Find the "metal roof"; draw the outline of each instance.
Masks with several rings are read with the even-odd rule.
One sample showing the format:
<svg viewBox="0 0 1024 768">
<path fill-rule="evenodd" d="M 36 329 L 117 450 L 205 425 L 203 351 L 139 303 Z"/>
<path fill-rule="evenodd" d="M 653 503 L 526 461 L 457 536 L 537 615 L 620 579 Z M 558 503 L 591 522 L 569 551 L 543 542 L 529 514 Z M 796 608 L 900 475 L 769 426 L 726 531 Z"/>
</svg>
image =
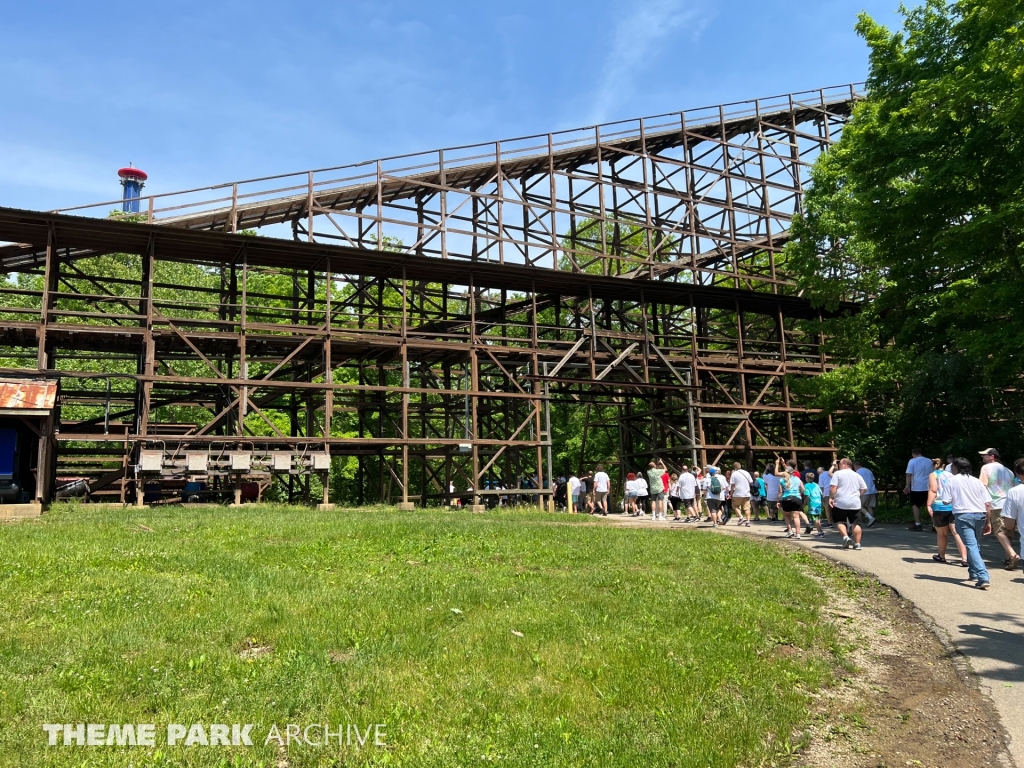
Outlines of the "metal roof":
<svg viewBox="0 0 1024 768">
<path fill-rule="evenodd" d="M 9 413 L 16 415 L 46 415 L 55 405 L 58 382 L 42 380 L 0 380 L 0 414 Z"/>
</svg>

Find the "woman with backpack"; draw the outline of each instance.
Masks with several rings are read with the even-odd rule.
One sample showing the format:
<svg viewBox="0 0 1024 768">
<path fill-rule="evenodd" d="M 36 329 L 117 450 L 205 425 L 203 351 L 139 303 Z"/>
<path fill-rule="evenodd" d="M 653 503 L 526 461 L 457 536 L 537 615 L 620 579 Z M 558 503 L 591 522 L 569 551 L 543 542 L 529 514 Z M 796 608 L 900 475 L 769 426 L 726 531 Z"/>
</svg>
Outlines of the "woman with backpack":
<svg viewBox="0 0 1024 768">
<path fill-rule="evenodd" d="M 927 501 L 927 509 L 933 521 L 937 536 L 938 553 L 933 556 L 933 560 L 943 563 L 947 562 L 945 555 L 948 541 L 948 535 L 952 534 L 960 554 L 962 567 L 968 567 L 966 547 L 953 526 L 953 508 L 951 490 L 951 474 L 944 469 L 945 463 L 942 459 L 933 459 L 933 471 L 929 478 L 929 487 Z"/>
</svg>

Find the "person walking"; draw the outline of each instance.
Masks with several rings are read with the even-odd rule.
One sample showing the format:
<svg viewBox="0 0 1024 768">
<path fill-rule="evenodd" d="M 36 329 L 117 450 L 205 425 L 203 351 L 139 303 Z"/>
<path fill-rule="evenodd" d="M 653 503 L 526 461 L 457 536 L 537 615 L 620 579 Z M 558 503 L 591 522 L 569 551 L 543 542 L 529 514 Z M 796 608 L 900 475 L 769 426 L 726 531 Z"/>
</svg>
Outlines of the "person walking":
<svg viewBox="0 0 1024 768">
<path fill-rule="evenodd" d="M 1014 477 L 1010 470 L 1001 464 L 999 452 L 994 448 L 989 448 L 978 453 L 982 456 L 983 464 L 979 474 L 979 478 L 990 494 L 993 513 L 991 521 L 993 532 L 1005 552 L 1004 569 L 1013 571 L 1021 560 L 1014 550 L 1009 537 L 1005 532 L 1002 517 L 1002 511 L 1007 492 L 1013 487 Z"/>
<path fill-rule="evenodd" d="M 681 500 L 679 496 L 679 491 L 678 486 L 680 474 L 672 472 L 670 477 L 669 486 L 669 495 L 668 500 L 673 512 L 673 522 L 682 522 L 681 511 Z"/>
<path fill-rule="evenodd" d="M 636 477 L 634 473 L 628 472 L 626 478 L 624 489 L 624 512 L 632 516 L 636 516 Z"/>
<path fill-rule="evenodd" d="M 599 511 L 602 516 L 608 516 L 608 498 L 611 488 L 610 478 L 604 470 L 603 464 L 597 464 L 593 478 L 594 486 L 595 508 L 595 515 Z"/>
<path fill-rule="evenodd" d="M 819 467 L 818 474 L 818 484 L 822 494 L 822 503 L 825 520 L 821 525 L 825 528 L 829 528 L 833 526 L 832 519 L 832 507 L 829 501 L 831 490 L 831 476 L 839 469 L 837 461 L 834 461 L 826 467 Z"/>
<path fill-rule="evenodd" d="M 656 462 L 652 461 L 648 463 L 647 474 L 647 481 L 651 505 L 652 520 L 658 520 L 663 512 L 662 507 L 665 495 L 661 469 L 657 467 Z"/>
<path fill-rule="evenodd" d="M 581 486 L 581 482 L 574 472 L 571 471 L 568 481 L 568 493 L 569 505 L 568 510 L 570 514 L 577 514 L 579 509 L 579 494 Z"/>
<path fill-rule="evenodd" d="M 936 530 L 938 552 L 932 559 L 938 562 L 946 563 L 946 552 L 948 538 L 951 532 L 961 557 L 961 565 L 966 568 L 968 564 L 966 550 L 962 541 L 953 526 L 953 510 L 950 483 L 952 475 L 945 470 L 943 460 L 936 457 L 933 461 L 933 472 L 929 480 L 928 510 Z"/>
<path fill-rule="evenodd" d="M 990 515 L 991 507 L 991 497 L 983 482 L 971 475 L 971 463 L 964 457 L 956 457 L 952 463 L 951 498 L 953 507 L 954 525 L 966 549 L 968 562 L 968 573 L 971 579 L 976 580 L 976 589 L 989 590 L 991 578 L 980 552 L 980 537 L 991 533 Z"/>
<path fill-rule="evenodd" d="M 920 449 L 914 448 L 906 469 L 906 484 L 903 492 L 909 495 L 915 523 L 909 529 L 918 532 L 923 531 L 920 509 L 927 506 L 927 498 L 929 479 L 932 472 L 932 464 L 931 460 L 923 456 Z"/>
<path fill-rule="evenodd" d="M 750 499 L 752 516 L 753 520 L 760 521 L 760 510 L 763 499 L 764 499 L 765 489 L 764 483 L 759 473 L 755 471 L 753 475 L 753 482 L 751 486 L 751 495 Z"/>
<path fill-rule="evenodd" d="M 593 473 L 588 471 L 581 479 L 581 487 L 584 507 L 587 514 L 594 514 L 594 480 Z"/>
<path fill-rule="evenodd" d="M 677 488 L 677 492 L 680 498 L 682 506 L 686 512 L 685 523 L 700 521 L 700 512 L 699 505 L 697 501 L 697 479 L 685 464 L 680 474 Z"/>
<path fill-rule="evenodd" d="M 649 490 L 644 471 L 641 470 L 636 473 L 636 492 L 637 496 L 636 500 L 638 517 L 645 517 L 649 508 Z"/>
<path fill-rule="evenodd" d="M 725 493 L 725 485 L 722 481 L 717 468 L 708 466 L 706 469 L 706 476 L 705 498 L 708 509 L 710 521 L 716 528 L 720 523 L 720 514 Z"/>
<path fill-rule="evenodd" d="M 556 480 L 554 488 L 553 498 L 554 502 L 554 511 L 568 510 L 569 500 L 568 494 L 569 490 L 568 482 L 564 476 L 559 476 Z M 489 480 L 484 483 L 485 490 L 495 490 L 495 483 Z"/>
<path fill-rule="evenodd" d="M 877 498 L 878 492 L 875 477 L 872 471 L 866 467 L 859 461 L 854 461 L 854 470 L 864 479 L 867 489 L 862 499 L 862 510 L 867 521 L 866 528 L 871 528 L 875 526 L 876 522 L 874 511 L 877 505 Z"/>
<path fill-rule="evenodd" d="M 737 524 L 750 527 L 752 486 L 754 482 L 751 476 L 742 466 L 741 462 L 734 462 L 733 469 L 729 482 L 730 501 L 732 510 L 738 517 Z"/>
<path fill-rule="evenodd" d="M 803 484 L 795 467 L 787 465 L 784 470 L 779 464 L 780 459 L 777 463 L 777 471 L 782 470 L 781 479 L 782 494 L 780 501 L 786 526 L 787 537 L 800 539 L 800 517 L 803 507 Z"/>
<path fill-rule="evenodd" d="M 825 538 L 821 523 L 823 499 L 820 485 L 817 481 L 817 476 L 813 471 L 809 471 L 804 478 L 804 494 L 807 504 L 808 523 L 804 531 L 805 535 L 811 535 L 813 528 L 817 529 L 816 538 Z"/>
<path fill-rule="evenodd" d="M 1014 463 L 1014 473 L 1018 481 L 1007 493 L 1004 505 L 1001 512 L 1002 523 L 1007 536 L 1011 538 L 1015 530 L 1019 529 L 1019 520 L 1024 518 L 1024 457 Z M 1017 555 L 1013 565 L 1015 567 L 1021 560 L 1021 556 Z"/>
<path fill-rule="evenodd" d="M 667 514 L 670 503 L 670 496 L 672 488 L 672 480 L 667 468 L 663 460 L 657 459 L 657 465 L 661 472 L 661 478 L 664 495 L 662 501 L 662 505 L 660 519 L 664 522 L 667 518 Z"/>
<path fill-rule="evenodd" d="M 838 531 L 843 536 L 842 549 L 848 549 L 852 546 L 854 550 L 861 550 L 862 531 L 858 518 L 862 508 L 862 498 L 867 489 L 864 479 L 853 470 L 850 459 L 844 458 L 839 461 L 839 469 L 832 475 L 830 501 L 832 508 L 833 521 Z"/>
<path fill-rule="evenodd" d="M 775 474 L 774 467 L 770 464 L 765 467 L 763 479 L 765 487 L 766 511 L 767 518 L 769 522 L 777 522 L 778 520 L 781 490 L 781 486 L 779 476 Z"/>
</svg>

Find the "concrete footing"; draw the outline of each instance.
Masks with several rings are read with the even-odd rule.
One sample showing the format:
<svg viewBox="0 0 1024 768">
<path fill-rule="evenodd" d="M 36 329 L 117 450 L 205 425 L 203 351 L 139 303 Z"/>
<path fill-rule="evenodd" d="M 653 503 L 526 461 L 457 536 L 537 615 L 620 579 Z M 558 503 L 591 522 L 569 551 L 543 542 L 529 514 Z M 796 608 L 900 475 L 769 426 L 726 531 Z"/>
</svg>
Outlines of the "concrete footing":
<svg viewBox="0 0 1024 768">
<path fill-rule="evenodd" d="M 480 504 L 472 504 L 467 506 L 468 510 L 473 513 L 482 513 L 486 512 L 486 505 Z"/>
<path fill-rule="evenodd" d="M 22 504 L 0 504 L 0 521 L 9 521 L 35 518 L 41 516 L 42 512 L 42 504 L 35 502 Z"/>
<path fill-rule="evenodd" d="M 395 506 L 401 511 L 412 511 L 416 508 L 413 502 L 400 502 Z"/>
</svg>

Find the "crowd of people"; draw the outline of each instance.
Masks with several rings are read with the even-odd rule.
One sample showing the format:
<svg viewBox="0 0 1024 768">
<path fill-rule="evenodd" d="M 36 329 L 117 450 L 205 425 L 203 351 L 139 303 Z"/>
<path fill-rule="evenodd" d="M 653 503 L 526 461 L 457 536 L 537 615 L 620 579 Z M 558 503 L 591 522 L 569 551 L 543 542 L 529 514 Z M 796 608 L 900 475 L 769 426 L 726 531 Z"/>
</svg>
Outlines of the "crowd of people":
<svg viewBox="0 0 1024 768">
<path fill-rule="evenodd" d="M 808 460 L 799 469 L 796 461 L 777 457 L 760 471 L 749 472 L 739 461 L 723 471 L 717 466 L 691 467 L 684 464 L 672 472 L 660 458 L 627 473 L 617 509 L 620 514 L 657 521 L 724 526 L 735 517 L 737 525 L 748 527 L 763 515 L 768 522 L 785 524 L 785 536 L 800 539 L 805 536 L 826 538 L 825 528 L 834 528 L 840 536 L 842 549 L 861 550 L 863 529 L 875 527 L 878 490 L 873 471 L 857 461 L 845 458 L 815 469 Z M 979 589 L 989 589 L 991 579 L 980 550 L 981 537 L 994 534 L 1007 556 L 1003 565 L 1009 571 L 1021 566 L 1021 556 L 1014 550 L 1012 537 L 1024 507 L 1024 458 L 1017 460 L 1012 471 L 1001 464 L 998 450 L 990 448 L 980 452 L 983 461 L 978 478 L 973 475 L 970 460 L 950 455 L 945 459 L 929 459 L 915 449 L 907 466 L 904 492 L 910 498 L 914 520 L 910 530 L 923 532 L 922 509 L 927 511 L 938 540 L 934 561 L 945 563 L 950 538 L 958 550 L 961 564 Z M 612 483 L 603 465 L 598 464 L 594 471 L 558 478 L 555 490 L 556 506 L 572 514 L 608 515 L 613 505 Z"/>
</svg>

